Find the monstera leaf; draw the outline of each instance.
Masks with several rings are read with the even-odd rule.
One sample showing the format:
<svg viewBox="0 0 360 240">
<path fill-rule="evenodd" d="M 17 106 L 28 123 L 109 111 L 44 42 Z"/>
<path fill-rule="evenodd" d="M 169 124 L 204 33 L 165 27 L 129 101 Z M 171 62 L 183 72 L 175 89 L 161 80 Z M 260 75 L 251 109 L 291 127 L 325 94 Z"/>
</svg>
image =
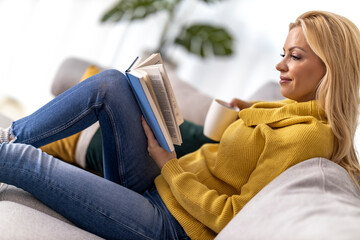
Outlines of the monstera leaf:
<svg viewBox="0 0 360 240">
<path fill-rule="evenodd" d="M 233 53 L 232 47 L 233 43 L 233 39 L 231 35 L 223 28 L 217 27 L 211 25 L 201 24 L 196 24 L 184 29 L 180 35 L 175 39 L 175 43 L 180 45 L 186 48 L 190 52 L 198 55 L 202 57 L 207 57 L 212 55 L 219 56 L 227 56 Z"/>
<path fill-rule="evenodd" d="M 203 24 L 192 25 L 191 27 L 185 28 L 182 31 L 177 37 L 169 38 L 167 32 L 172 27 L 175 22 L 175 18 L 177 7 L 182 0 L 119 0 L 116 4 L 104 14 L 101 20 L 103 22 L 109 22 L 107 21 L 118 22 L 124 20 L 132 21 L 139 19 L 144 19 L 150 15 L 162 11 L 168 11 L 168 21 L 164 25 L 157 50 L 164 53 L 165 43 L 169 44 L 178 44 L 186 48 L 190 52 L 200 56 L 205 57 L 213 55 L 218 56 L 227 56 L 232 54 L 232 37 L 225 29 Z M 224 0 L 200 0 L 207 4 L 223 1 Z M 175 42 L 171 39 L 175 38 Z"/>
<path fill-rule="evenodd" d="M 107 11 L 103 16 L 101 20 L 102 22 L 111 21 L 117 22 L 123 19 L 127 19 L 131 21 L 138 19 L 143 19 L 150 15 L 162 10 L 172 11 L 175 5 L 181 1 L 179 0 L 119 0 L 116 5 Z"/>
</svg>

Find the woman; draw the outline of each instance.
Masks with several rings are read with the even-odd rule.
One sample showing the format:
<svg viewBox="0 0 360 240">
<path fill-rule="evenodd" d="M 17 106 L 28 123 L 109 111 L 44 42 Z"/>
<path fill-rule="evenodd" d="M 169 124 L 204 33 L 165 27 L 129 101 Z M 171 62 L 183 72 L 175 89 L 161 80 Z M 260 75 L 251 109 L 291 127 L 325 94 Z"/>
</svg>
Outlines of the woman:
<svg viewBox="0 0 360 240">
<path fill-rule="evenodd" d="M 226 130 L 219 144 L 206 144 L 195 152 L 178 159 L 175 152 L 169 153 L 160 147 L 147 124 L 143 118 L 124 76 L 116 70 L 106 71 L 88 79 L 59 96 L 30 116 L 14 122 L 9 130 L 2 130 L 1 135 L 5 143 L 0 144 L 0 181 L 18 186 L 28 191 L 80 227 L 108 239 L 212 239 L 242 208 L 253 197 L 267 184 L 289 167 L 312 157 L 322 157 L 330 159 L 344 167 L 352 177 L 360 173 L 353 145 L 359 105 L 360 35 L 356 26 L 343 17 L 328 12 L 309 12 L 300 16 L 295 23 L 290 25 L 290 30 L 284 46 L 283 59 L 276 67 L 280 74 L 281 93 L 288 99 L 277 102 L 260 102 L 252 104 L 236 99 L 231 103 L 240 107 L 239 119 Z M 104 179 L 57 160 L 35 148 L 76 133 L 98 120 L 100 123 L 103 137 L 104 153 Z"/>
</svg>

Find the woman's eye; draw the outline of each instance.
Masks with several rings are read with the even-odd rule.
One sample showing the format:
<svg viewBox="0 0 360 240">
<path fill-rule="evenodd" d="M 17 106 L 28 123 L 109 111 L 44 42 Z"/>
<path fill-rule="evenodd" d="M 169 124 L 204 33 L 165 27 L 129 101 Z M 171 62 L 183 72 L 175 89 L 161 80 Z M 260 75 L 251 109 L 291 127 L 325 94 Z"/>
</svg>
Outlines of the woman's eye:
<svg viewBox="0 0 360 240">
<path fill-rule="evenodd" d="M 292 54 L 291 54 L 290 57 L 295 60 L 299 60 L 302 58 L 296 55 Z M 280 55 L 283 59 L 286 55 L 284 54 L 280 54 Z"/>
</svg>

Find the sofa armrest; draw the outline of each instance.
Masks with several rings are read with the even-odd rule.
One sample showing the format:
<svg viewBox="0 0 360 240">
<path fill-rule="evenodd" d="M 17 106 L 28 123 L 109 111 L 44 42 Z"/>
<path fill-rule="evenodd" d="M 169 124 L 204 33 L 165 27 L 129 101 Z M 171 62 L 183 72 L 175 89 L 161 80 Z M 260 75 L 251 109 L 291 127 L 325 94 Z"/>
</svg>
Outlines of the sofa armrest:
<svg viewBox="0 0 360 240">
<path fill-rule="evenodd" d="M 360 229 L 358 225 L 360 218 L 360 193 L 348 174 L 343 168 L 331 161 L 323 158 L 313 158 L 300 163 L 290 168 L 284 172 L 259 192 L 234 218 L 219 234 L 216 238 L 217 240 L 238 239 L 347 239 L 360 239 Z"/>
</svg>

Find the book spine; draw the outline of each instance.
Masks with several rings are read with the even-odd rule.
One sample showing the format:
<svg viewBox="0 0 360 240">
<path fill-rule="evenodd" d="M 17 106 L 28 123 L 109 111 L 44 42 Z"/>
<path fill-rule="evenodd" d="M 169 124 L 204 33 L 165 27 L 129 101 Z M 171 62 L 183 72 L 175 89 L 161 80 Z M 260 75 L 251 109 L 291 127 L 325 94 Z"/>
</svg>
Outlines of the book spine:
<svg viewBox="0 0 360 240">
<path fill-rule="evenodd" d="M 126 72 L 130 72 L 130 70 L 134 64 L 138 61 L 139 57 L 136 57 L 135 59 L 126 71 Z"/>
</svg>

